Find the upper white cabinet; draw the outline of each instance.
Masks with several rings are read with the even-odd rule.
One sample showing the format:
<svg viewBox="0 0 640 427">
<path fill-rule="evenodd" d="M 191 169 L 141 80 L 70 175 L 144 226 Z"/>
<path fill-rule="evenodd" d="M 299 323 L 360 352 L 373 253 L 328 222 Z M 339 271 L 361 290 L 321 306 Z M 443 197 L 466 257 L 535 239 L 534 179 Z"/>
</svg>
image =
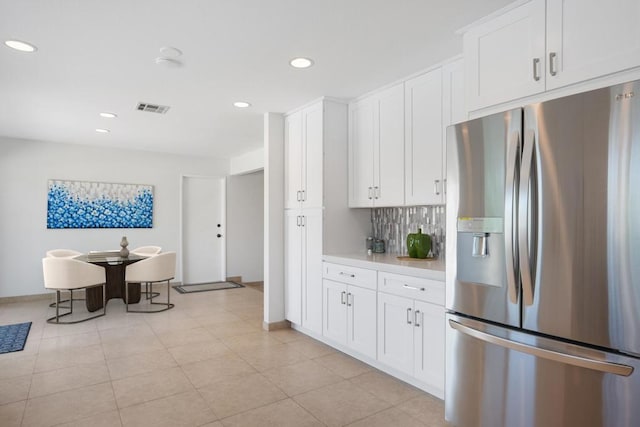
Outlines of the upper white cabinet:
<svg viewBox="0 0 640 427">
<path fill-rule="evenodd" d="M 315 208 L 322 207 L 323 155 L 323 103 L 318 103 L 286 117 L 285 126 L 285 208 Z"/>
<path fill-rule="evenodd" d="M 467 78 L 466 85 L 469 111 L 544 91 L 545 87 L 544 74 L 546 65 L 545 44 L 545 0 L 532 0 L 532 1 L 509 11 L 489 21 L 469 29 L 464 35 L 464 55 Z"/>
<path fill-rule="evenodd" d="M 573 83 L 635 67 L 640 66 L 640 0 L 547 0 L 547 89 L 553 89 Z"/>
<path fill-rule="evenodd" d="M 401 83 L 350 105 L 349 184 L 349 207 L 399 206 L 404 204 L 404 84 Z"/>
<path fill-rule="evenodd" d="M 636 0 L 532 0 L 492 19 L 471 28 L 464 34 L 464 53 L 467 77 L 467 99 L 469 110 L 475 110 L 635 67 L 640 66 L 640 28 L 637 24 L 640 19 L 640 3 Z"/>
<path fill-rule="evenodd" d="M 443 194 L 443 126 L 442 79 L 442 69 L 438 68 L 405 82 L 405 204 L 410 205 L 430 205 L 444 203 Z"/>
</svg>

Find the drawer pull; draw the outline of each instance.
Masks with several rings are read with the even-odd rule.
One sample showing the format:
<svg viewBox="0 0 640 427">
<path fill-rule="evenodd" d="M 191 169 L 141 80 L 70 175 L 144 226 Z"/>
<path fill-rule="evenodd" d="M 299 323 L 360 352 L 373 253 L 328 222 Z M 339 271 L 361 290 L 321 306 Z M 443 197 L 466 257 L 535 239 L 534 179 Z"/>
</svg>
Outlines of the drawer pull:
<svg viewBox="0 0 640 427">
<path fill-rule="evenodd" d="M 407 324 L 412 324 L 411 317 L 411 313 L 412 309 L 411 308 L 407 308 Z"/>
<path fill-rule="evenodd" d="M 346 304 L 345 299 L 346 293 L 347 292 L 343 291 L 341 293 L 341 304 Z"/>
<path fill-rule="evenodd" d="M 423 291 L 427 290 L 423 287 L 419 287 L 411 286 L 407 284 L 404 284 L 403 287 L 407 289 L 422 291 Z"/>
<path fill-rule="evenodd" d="M 339 275 L 351 277 L 349 278 L 355 278 L 355 274 L 348 273 L 344 272 L 339 272 Z"/>
</svg>

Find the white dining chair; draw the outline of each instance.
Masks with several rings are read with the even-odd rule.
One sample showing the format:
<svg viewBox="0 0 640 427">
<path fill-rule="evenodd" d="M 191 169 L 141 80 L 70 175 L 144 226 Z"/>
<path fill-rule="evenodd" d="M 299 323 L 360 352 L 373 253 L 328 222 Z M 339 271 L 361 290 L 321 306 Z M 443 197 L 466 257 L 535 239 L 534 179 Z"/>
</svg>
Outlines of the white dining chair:
<svg viewBox="0 0 640 427">
<path fill-rule="evenodd" d="M 76 250 L 66 249 L 54 249 L 46 252 L 46 256 L 48 257 L 63 258 L 72 258 L 77 256 L 82 255 L 82 252 L 74 251 Z"/>
<path fill-rule="evenodd" d="M 134 263 L 127 265 L 125 275 L 125 295 L 126 311 L 131 312 L 148 313 L 165 311 L 174 307 L 174 304 L 170 303 L 170 281 L 175 277 L 176 257 L 176 252 L 165 252 Z M 167 302 L 155 302 L 152 297 L 148 300 L 150 305 L 160 305 L 165 307 L 157 310 L 130 310 L 128 301 L 129 289 L 129 284 L 134 283 L 142 283 L 150 285 L 150 292 L 153 292 L 153 284 L 166 282 L 167 286 Z"/>
<path fill-rule="evenodd" d="M 130 250 L 130 253 L 136 254 L 142 256 L 151 256 L 156 255 L 160 253 L 162 248 L 158 246 L 154 246 L 148 245 L 150 246 L 143 246 Z"/>
<path fill-rule="evenodd" d="M 62 324 L 70 324 L 79 323 L 106 315 L 106 276 L 105 269 L 99 266 L 77 260 L 70 258 L 63 258 L 47 257 L 42 260 L 43 267 L 44 285 L 46 289 L 56 290 L 56 301 L 55 303 L 56 315 L 47 319 L 47 323 Z M 76 290 L 89 288 L 102 285 L 103 308 L 102 313 L 97 315 L 74 321 L 61 321 L 60 318 L 69 315 L 73 314 L 73 291 Z M 69 307 L 61 307 L 60 291 L 70 291 Z M 60 314 L 60 308 L 69 308 L 68 312 Z"/>
</svg>

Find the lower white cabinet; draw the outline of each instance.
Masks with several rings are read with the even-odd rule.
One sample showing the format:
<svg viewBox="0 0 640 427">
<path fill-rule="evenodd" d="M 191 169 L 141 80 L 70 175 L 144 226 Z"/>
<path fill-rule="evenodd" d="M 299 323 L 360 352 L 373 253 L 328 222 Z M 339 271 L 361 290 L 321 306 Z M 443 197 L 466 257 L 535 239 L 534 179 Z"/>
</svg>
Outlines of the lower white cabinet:
<svg viewBox="0 0 640 427">
<path fill-rule="evenodd" d="M 440 286 L 444 292 L 444 283 L 395 274 L 379 273 L 380 288 L 397 294 L 378 293 L 378 360 L 423 382 L 440 391 L 444 391 L 445 325 L 445 312 L 443 306 L 433 301 L 423 301 L 406 296 L 413 292 L 418 297 L 428 299 L 433 297 Z"/>
<path fill-rule="evenodd" d="M 323 302 L 324 312 L 323 335 L 360 353 L 373 359 L 376 357 L 376 291 L 327 279 L 323 279 Z"/>
</svg>

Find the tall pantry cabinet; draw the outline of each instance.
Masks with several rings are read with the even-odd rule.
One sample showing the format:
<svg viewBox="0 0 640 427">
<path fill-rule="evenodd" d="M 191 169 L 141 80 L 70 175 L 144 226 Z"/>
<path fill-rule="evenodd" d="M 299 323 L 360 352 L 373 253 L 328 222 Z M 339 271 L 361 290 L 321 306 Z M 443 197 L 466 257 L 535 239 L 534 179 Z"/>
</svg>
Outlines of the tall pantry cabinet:
<svg viewBox="0 0 640 427">
<path fill-rule="evenodd" d="M 322 334 L 322 256 L 325 251 L 347 251 L 356 249 L 356 241 L 362 245 L 369 229 L 363 229 L 369 222 L 360 212 L 351 212 L 347 207 L 347 120 L 347 103 L 324 98 L 286 115 L 285 120 L 285 179 L 284 183 L 285 233 L 285 318 L 291 322 L 317 334 Z"/>
</svg>

